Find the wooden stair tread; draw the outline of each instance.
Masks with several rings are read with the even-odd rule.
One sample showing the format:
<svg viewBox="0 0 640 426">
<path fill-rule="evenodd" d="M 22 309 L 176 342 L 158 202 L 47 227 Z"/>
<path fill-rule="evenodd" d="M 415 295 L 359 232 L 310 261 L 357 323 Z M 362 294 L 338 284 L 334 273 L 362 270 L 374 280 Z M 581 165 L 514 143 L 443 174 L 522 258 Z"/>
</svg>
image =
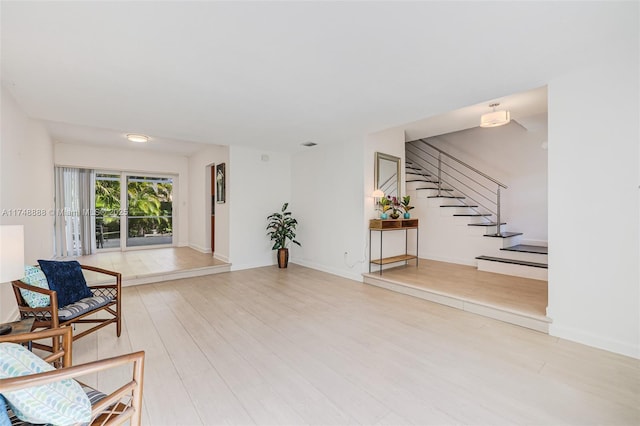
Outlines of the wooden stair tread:
<svg viewBox="0 0 640 426">
<path fill-rule="evenodd" d="M 523 235 L 523 233 L 515 232 L 503 232 L 500 234 L 486 234 L 483 236 L 487 237 L 502 238 L 506 238 L 514 236 Z"/>
<path fill-rule="evenodd" d="M 500 250 L 517 252 L 521 252 L 541 254 L 548 254 L 548 247 L 544 246 L 540 246 L 530 245 L 519 244 L 514 246 L 500 249 Z"/>
<path fill-rule="evenodd" d="M 460 207 L 475 208 L 480 207 L 477 205 L 442 205 L 439 207 L 445 208 Z"/>
<path fill-rule="evenodd" d="M 483 256 L 485 255 L 476 257 L 477 260 L 481 260 L 497 262 L 511 264 L 527 266 L 541 268 L 548 269 L 548 265 L 543 263 L 534 262 L 512 259 L 502 258 L 490 256 Z"/>
<path fill-rule="evenodd" d="M 492 214 L 490 213 L 471 213 L 467 214 L 453 214 L 453 216 L 458 217 L 483 217 L 492 216 Z"/>
<path fill-rule="evenodd" d="M 497 222 L 487 222 L 483 223 L 473 223 L 467 225 L 469 226 L 497 226 Z M 502 222 L 501 225 L 506 225 L 506 222 Z"/>
</svg>

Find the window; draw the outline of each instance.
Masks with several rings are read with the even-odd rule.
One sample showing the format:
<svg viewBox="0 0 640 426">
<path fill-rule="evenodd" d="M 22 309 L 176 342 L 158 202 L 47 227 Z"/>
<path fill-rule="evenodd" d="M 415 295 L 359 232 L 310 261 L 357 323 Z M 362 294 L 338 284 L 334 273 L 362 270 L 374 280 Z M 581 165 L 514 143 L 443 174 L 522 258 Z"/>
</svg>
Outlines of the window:
<svg viewBox="0 0 640 426">
<path fill-rule="evenodd" d="M 157 245 L 171 245 L 173 241 L 173 178 L 168 177 L 133 175 L 104 171 L 95 173 L 95 246 L 97 250 L 108 250 Z"/>
<path fill-rule="evenodd" d="M 121 222 L 120 218 L 121 206 L 121 176 L 118 174 L 96 173 L 95 178 L 95 221 L 96 249 L 120 248 L 121 242 L 120 243 Z"/>
<path fill-rule="evenodd" d="M 127 176 L 127 247 L 166 244 L 173 244 L 172 225 L 172 196 L 173 182 L 171 178 L 137 176 Z"/>
</svg>

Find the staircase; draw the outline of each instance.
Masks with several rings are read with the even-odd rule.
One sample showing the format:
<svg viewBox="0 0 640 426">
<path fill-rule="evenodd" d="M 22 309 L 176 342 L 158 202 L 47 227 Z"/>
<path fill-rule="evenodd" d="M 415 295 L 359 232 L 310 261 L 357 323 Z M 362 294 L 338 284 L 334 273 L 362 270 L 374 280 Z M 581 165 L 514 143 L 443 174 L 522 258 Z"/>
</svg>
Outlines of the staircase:
<svg viewBox="0 0 640 426">
<path fill-rule="evenodd" d="M 540 280 L 547 280 L 548 260 L 548 247 L 522 243 L 523 233 L 506 230 L 507 223 L 501 220 L 501 192 L 508 187 L 493 178 L 443 151 L 423 139 L 406 143 L 406 159 L 405 166 L 407 195 L 411 195 L 412 203 L 423 220 L 420 233 L 420 250 L 421 257 L 448 262 L 476 265 L 479 270 Z"/>
</svg>

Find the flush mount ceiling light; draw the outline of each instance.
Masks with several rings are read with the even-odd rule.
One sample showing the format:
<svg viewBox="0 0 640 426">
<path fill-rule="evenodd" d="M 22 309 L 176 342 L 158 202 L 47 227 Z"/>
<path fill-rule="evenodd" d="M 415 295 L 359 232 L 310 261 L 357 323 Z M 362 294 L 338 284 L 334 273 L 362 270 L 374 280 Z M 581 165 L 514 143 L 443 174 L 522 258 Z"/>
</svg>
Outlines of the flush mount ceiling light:
<svg viewBox="0 0 640 426">
<path fill-rule="evenodd" d="M 300 145 L 307 147 L 312 147 L 317 145 L 318 144 L 310 141 L 306 142 L 305 142 Z"/>
<path fill-rule="evenodd" d="M 148 136 L 140 134 L 127 134 L 126 136 L 129 141 L 137 143 L 143 143 L 148 142 L 150 138 Z"/>
<path fill-rule="evenodd" d="M 495 103 L 488 105 L 493 108 L 493 112 L 484 114 L 481 116 L 481 120 L 480 127 L 486 128 L 502 126 L 510 122 L 510 113 L 506 110 L 502 110 L 496 111 L 496 107 L 500 105 L 499 103 Z"/>
</svg>

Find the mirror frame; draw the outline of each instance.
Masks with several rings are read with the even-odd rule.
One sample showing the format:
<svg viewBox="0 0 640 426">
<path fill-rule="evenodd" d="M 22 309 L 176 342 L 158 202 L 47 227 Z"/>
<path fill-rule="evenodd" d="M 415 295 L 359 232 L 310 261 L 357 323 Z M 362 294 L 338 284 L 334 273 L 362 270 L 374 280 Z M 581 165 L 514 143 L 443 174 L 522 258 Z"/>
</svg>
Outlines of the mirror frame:
<svg viewBox="0 0 640 426">
<path fill-rule="evenodd" d="M 379 189 L 380 165 L 380 160 L 386 160 L 396 162 L 396 174 L 397 178 L 396 182 L 397 188 L 397 199 L 400 200 L 401 198 L 401 158 L 387 154 L 379 152 L 375 152 L 374 173 L 374 190 Z"/>
</svg>

